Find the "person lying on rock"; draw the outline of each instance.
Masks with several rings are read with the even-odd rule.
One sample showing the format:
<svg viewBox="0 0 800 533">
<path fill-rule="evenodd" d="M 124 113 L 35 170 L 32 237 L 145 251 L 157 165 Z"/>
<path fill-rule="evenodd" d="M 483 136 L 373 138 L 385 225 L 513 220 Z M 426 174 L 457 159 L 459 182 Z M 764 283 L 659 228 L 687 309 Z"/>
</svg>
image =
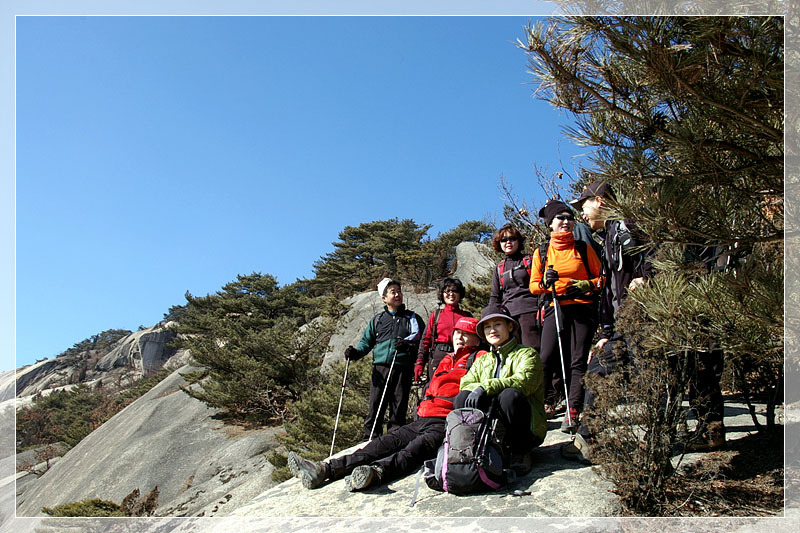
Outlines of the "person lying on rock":
<svg viewBox="0 0 800 533">
<path fill-rule="evenodd" d="M 463 317 L 456 322 L 452 337 L 454 352 L 448 354 L 442 359 L 417 408 L 417 420 L 370 441 L 366 446 L 345 456 L 330 458 L 322 462 L 311 462 L 293 451 L 288 454 L 288 465 L 293 476 L 299 478 L 303 486 L 309 489 L 317 488 L 328 481 L 344 478 L 349 491 L 357 491 L 402 477 L 419 468 L 425 460 L 435 457 L 444 437 L 446 416 L 453 408 L 453 400 L 459 390 L 460 381 L 475 360 L 487 352 L 481 349 L 481 342 L 476 332 L 477 318 Z"/>
<path fill-rule="evenodd" d="M 455 408 L 475 408 L 488 412 L 494 402 L 494 414 L 498 417 L 503 435 L 501 443 L 510 456 L 510 467 L 521 476 L 529 472 L 532 464 L 530 452 L 544 441 L 547 429 L 544 408 L 544 389 L 542 364 L 536 349 L 519 344 L 512 332 L 520 326 L 504 308 L 498 309 L 487 308 L 483 311 L 481 319 L 477 325 L 477 334 L 491 345 L 491 356 L 482 357 L 461 380 L 461 389 L 454 401 Z"/>
</svg>

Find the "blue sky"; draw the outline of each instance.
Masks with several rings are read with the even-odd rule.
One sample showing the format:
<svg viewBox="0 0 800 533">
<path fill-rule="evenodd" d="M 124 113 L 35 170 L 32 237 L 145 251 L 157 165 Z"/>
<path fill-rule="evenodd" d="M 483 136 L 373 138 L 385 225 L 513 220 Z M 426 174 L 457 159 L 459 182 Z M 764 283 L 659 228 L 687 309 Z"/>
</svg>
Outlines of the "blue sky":
<svg viewBox="0 0 800 533">
<path fill-rule="evenodd" d="M 16 27 L 16 366 L 53 356 L 84 338 L 110 327 L 131 329 L 156 323 L 171 305 L 183 303 L 185 290 L 197 295 L 213 292 L 240 273 L 272 273 L 284 284 L 313 274 L 312 263 L 328 251 L 344 226 L 393 216 L 433 224 L 432 236 L 470 218 L 501 222 L 503 201 L 497 185 L 501 174 L 534 206 L 544 202 L 532 166 L 573 171 L 585 150 L 571 145 L 560 132 L 570 118 L 533 97 L 524 54 L 513 45 L 530 17 L 508 17 L 17 17 Z"/>
</svg>

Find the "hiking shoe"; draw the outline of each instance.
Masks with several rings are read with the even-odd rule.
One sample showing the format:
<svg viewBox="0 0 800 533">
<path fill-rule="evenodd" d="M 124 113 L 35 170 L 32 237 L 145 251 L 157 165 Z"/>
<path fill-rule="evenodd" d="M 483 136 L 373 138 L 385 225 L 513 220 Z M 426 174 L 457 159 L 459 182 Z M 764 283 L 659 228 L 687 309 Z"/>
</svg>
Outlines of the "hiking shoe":
<svg viewBox="0 0 800 533">
<path fill-rule="evenodd" d="M 560 450 L 562 457 L 571 460 L 577 461 L 583 464 L 592 464 L 591 459 L 591 447 L 589 444 L 580 433 L 576 433 L 574 439 L 570 442 L 562 446 Z"/>
<path fill-rule="evenodd" d="M 345 478 L 345 483 L 348 490 L 352 492 L 362 490 L 374 484 L 376 485 L 380 483 L 383 471 L 380 467 L 373 465 L 362 465 L 354 468 L 350 475 Z"/>
<path fill-rule="evenodd" d="M 310 489 L 317 488 L 323 484 L 327 476 L 327 468 L 324 463 L 314 462 L 307 460 L 303 458 L 295 452 L 289 452 L 288 457 L 288 464 L 290 471 L 294 477 L 300 478 L 302 484 L 305 488 Z"/>
<path fill-rule="evenodd" d="M 555 418 L 556 418 L 556 410 L 555 405 L 551 404 L 545 404 L 544 407 L 545 418 L 548 420 Z"/>
<path fill-rule="evenodd" d="M 560 432 L 576 434 L 579 423 L 578 418 L 578 414 L 577 409 L 573 408 L 569 408 L 569 417 L 565 416 L 560 428 Z"/>
<path fill-rule="evenodd" d="M 724 448 L 726 444 L 725 437 L 725 430 L 723 422 L 709 422 L 707 428 L 694 438 L 690 439 L 685 447 L 685 451 L 690 452 L 712 451 Z"/>
<path fill-rule="evenodd" d="M 510 459 L 510 464 L 509 468 L 518 476 L 523 476 L 527 474 L 532 470 L 533 464 L 533 459 L 530 451 L 523 454 L 511 454 Z"/>
</svg>

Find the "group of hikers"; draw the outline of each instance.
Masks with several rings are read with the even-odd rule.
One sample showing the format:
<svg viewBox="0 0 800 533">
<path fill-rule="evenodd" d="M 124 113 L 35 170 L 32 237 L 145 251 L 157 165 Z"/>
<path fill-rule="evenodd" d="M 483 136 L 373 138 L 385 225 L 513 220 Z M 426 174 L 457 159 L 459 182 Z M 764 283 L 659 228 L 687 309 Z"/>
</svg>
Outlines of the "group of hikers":
<svg viewBox="0 0 800 533">
<path fill-rule="evenodd" d="M 549 230 L 549 240 L 528 254 L 524 251 L 525 236 L 510 223 L 493 233 L 493 250 L 506 255 L 493 271 L 490 301 L 478 320 L 458 306 L 466 292 L 461 280 L 448 276 L 438 285 L 439 308 L 430 314 L 426 328 L 423 318 L 404 307 L 400 282 L 386 277 L 377 286 L 385 308 L 369 322 L 358 345 L 346 348 L 344 355 L 349 362 L 373 353 L 373 367 L 368 411 L 363 428 L 366 445 L 352 453 L 316 463 L 290 451 L 287 465 L 305 488 L 316 488 L 329 481 L 345 478 L 347 489 L 356 491 L 391 481 L 419 469 L 426 460 L 433 460 L 450 437 L 450 414 L 456 410 L 477 410 L 493 420 L 492 435 L 501 449 L 504 467 L 516 475 L 528 474 L 533 464 L 532 451 L 546 439 L 547 421 L 564 414 L 560 430 L 574 437 L 560 449 L 562 456 L 589 464 L 596 437 L 581 417 L 591 413 L 595 395 L 584 383 L 586 371 L 603 377 L 629 363 L 632 348 L 615 328 L 615 314 L 629 292 L 644 284 L 653 271 L 649 258 L 653 250 L 642 243 L 631 220 L 612 220 L 613 189 L 607 184 L 594 181 L 570 204 L 551 198 L 538 213 Z M 692 385 L 698 422 L 693 449 L 706 450 L 724 447 L 723 404 L 720 388 L 721 352 L 696 353 L 703 362 Z M 413 422 L 405 424 L 412 381 L 427 381 Z M 586 224 L 577 221 L 573 208 L 582 214 Z M 383 434 L 383 421 L 388 407 L 387 433 Z M 599 326 L 599 341 L 592 343 Z"/>
</svg>

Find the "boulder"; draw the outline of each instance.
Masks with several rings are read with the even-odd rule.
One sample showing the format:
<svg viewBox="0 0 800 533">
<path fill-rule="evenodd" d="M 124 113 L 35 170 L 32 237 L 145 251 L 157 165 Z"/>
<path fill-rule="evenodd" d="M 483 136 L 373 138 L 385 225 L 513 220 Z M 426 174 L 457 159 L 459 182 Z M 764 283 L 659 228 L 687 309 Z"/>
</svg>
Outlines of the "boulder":
<svg viewBox="0 0 800 533">
<path fill-rule="evenodd" d="M 472 242 L 462 242 L 456 248 L 456 270 L 453 276 L 461 280 L 465 287 L 470 283 L 475 283 L 478 278 L 491 272 L 495 265 L 495 263 L 491 256 L 491 248 L 485 244 Z"/>
<path fill-rule="evenodd" d="M 349 345 L 357 345 L 370 320 L 383 309 L 383 303 L 376 289 L 349 297 L 342 302 L 351 308 L 340 321 L 335 333 L 331 338 L 323 363 L 323 370 L 335 362 L 343 360 L 344 349 Z M 490 271 L 494 264 L 489 255 L 489 248 L 483 244 L 471 242 L 462 242 L 456 248 L 456 270 L 453 276 L 461 280 L 465 287 Z M 422 292 L 416 292 L 409 286 L 403 286 L 404 302 L 407 308 L 419 314 L 427 325 L 431 314 L 439 305 L 435 288 Z"/>
<path fill-rule="evenodd" d="M 275 484 L 270 480 L 271 467 L 266 460 L 265 452 L 275 446 L 274 428 L 246 432 L 224 424 L 216 416 L 218 412 L 179 390 L 186 383 L 180 374 L 194 369 L 186 366 L 175 372 L 85 438 L 66 454 L 43 475 L 27 486 L 17 499 L 17 516 L 41 516 L 41 508 L 89 498 L 99 498 L 119 502 L 137 487 L 144 493 L 158 485 L 160 506 L 175 515 L 186 516 L 202 513 L 206 516 L 229 513 L 232 501 L 234 505 Z M 235 495 L 240 487 L 244 496 Z"/>
<path fill-rule="evenodd" d="M 161 368 L 166 360 L 175 354 L 176 350 L 165 345 L 175 339 L 176 334 L 173 330 L 155 326 L 135 332 L 118 341 L 116 345 L 109 353 L 99 360 L 95 366 L 95 371 L 108 371 L 114 368 L 131 368 L 143 375 Z"/>
</svg>

